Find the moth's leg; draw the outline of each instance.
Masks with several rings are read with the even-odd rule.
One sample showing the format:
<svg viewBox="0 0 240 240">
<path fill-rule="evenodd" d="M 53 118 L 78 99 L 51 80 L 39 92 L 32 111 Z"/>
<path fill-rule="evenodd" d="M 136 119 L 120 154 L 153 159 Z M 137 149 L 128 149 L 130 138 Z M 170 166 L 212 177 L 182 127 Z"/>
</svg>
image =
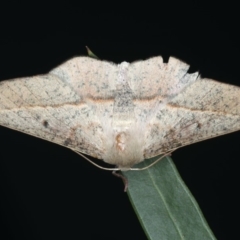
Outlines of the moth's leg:
<svg viewBox="0 0 240 240">
<path fill-rule="evenodd" d="M 124 192 L 126 192 L 128 187 L 128 179 L 121 174 L 122 173 L 118 173 L 115 171 L 112 172 L 113 175 L 122 179 L 124 184 Z"/>
</svg>

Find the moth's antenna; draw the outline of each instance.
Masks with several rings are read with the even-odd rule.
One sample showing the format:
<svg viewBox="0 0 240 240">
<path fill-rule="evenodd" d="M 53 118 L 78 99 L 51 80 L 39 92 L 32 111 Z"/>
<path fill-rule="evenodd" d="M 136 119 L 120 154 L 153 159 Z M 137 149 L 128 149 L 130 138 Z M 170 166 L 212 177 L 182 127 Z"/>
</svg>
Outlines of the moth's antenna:
<svg viewBox="0 0 240 240">
<path fill-rule="evenodd" d="M 149 165 L 145 167 L 141 168 L 132 168 L 129 170 L 138 171 L 145 170 L 153 166 L 154 165 L 166 156 L 170 155 L 171 153 L 177 149 L 178 148 L 174 149 L 166 153 L 160 157 L 155 161 Z"/>
<path fill-rule="evenodd" d="M 117 168 L 108 168 L 102 167 L 99 165 L 90 160 L 90 159 L 83 154 L 72 149 L 70 150 L 74 151 L 74 152 L 79 155 L 88 161 L 95 166 L 101 169 L 111 171 L 113 175 L 122 179 L 124 184 L 124 192 L 126 192 L 128 188 L 128 179 L 121 174 L 122 173 L 118 173 L 115 171 L 121 171 L 121 169 Z M 139 171 L 144 170 L 148 168 L 149 168 L 154 165 L 158 162 L 163 158 L 166 156 L 170 155 L 171 153 L 177 149 L 177 148 L 166 153 L 160 157 L 155 161 L 149 165 L 143 168 L 131 168 L 128 170 L 134 170 Z"/>
<path fill-rule="evenodd" d="M 121 169 L 117 168 L 108 168 L 102 167 L 99 165 L 95 163 L 88 158 L 84 155 L 83 154 L 72 149 L 70 149 L 88 161 L 95 166 L 101 169 L 111 171 L 118 171 Z"/>
<path fill-rule="evenodd" d="M 160 157 L 155 161 L 149 165 L 145 167 L 141 168 L 131 168 L 128 170 L 137 171 L 145 170 L 153 166 L 154 165 L 166 156 L 170 155 L 173 152 L 179 148 L 176 148 L 166 153 Z M 99 165 L 95 163 L 83 154 L 79 152 L 72 149 L 70 150 L 74 151 L 74 152 L 79 155 L 88 161 L 95 166 L 101 169 L 109 171 L 121 171 L 121 169 L 117 168 L 106 168 Z M 116 175 L 115 173 L 114 175 Z"/>
</svg>

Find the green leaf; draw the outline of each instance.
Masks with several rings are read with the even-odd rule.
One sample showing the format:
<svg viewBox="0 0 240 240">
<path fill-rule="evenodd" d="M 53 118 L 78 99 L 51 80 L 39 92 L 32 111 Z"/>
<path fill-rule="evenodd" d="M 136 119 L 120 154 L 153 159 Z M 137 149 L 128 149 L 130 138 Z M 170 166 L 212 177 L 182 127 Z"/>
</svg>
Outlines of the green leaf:
<svg viewBox="0 0 240 240">
<path fill-rule="evenodd" d="M 90 47 L 89 49 L 87 45 L 86 47 L 87 51 L 89 57 L 96 59 L 100 59 L 90 50 Z"/>
<path fill-rule="evenodd" d="M 160 161 L 160 162 L 146 170 L 140 171 L 131 171 L 123 172 L 124 176 L 128 178 L 129 184 L 128 191 L 128 195 L 135 211 L 144 230 L 149 239 L 154 240 L 164 239 L 165 240 L 179 239 L 194 240 L 201 240 L 216 239 L 208 225 L 196 201 L 182 180 L 172 160 L 170 157 L 166 157 Z M 146 160 L 136 166 L 140 168 L 147 166 L 149 162 L 157 159 L 160 157 L 155 157 L 150 160 Z"/>
</svg>

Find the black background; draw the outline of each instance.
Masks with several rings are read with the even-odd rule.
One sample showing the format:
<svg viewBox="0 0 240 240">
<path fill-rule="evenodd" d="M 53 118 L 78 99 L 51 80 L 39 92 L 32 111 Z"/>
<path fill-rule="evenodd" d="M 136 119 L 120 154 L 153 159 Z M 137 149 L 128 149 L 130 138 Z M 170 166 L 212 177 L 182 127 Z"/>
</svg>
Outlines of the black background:
<svg viewBox="0 0 240 240">
<path fill-rule="evenodd" d="M 234 10 L 235 6 L 228 4 L 222 5 L 213 5 L 192 1 L 178 6 L 172 2 L 168 5 L 153 5 L 146 3 L 142 6 L 135 6 L 131 10 L 129 5 L 118 2 L 108 5 L 104 9 L 94 3 L 90 6 L 68 2 L 60 2 L 56 5 L 32 3 L 28 4 L 10 2 L 0 8 L 0 80 L 46 73 L 54 67 L 73 56 L 86 54 L 85 45 L 89 46 L 96 55 L 103 59 L 118 63 L 122 61 L 133 61 L 159 55 L 163 56 L 165 61 L 172 55 L 191 65 L 190 72 L 198 71 L 205 77 L 240 86 L 239 67 L 239 14 Z M 0 169 L 1 239 L 147 239 L 131 206 L 127 196 L 123 191 L 123 183 L 108 172 L 96 168 L 69 150 L 57 145 L 0 126 Z M 172 157 L 182 177 L 195 197 L 217 239 L 235 239 L 239 232 L 238 228 L 239 200 L 239 148 L 240 132 L 231 134 L 188 146 L 174 152 Z"/>
</svg>

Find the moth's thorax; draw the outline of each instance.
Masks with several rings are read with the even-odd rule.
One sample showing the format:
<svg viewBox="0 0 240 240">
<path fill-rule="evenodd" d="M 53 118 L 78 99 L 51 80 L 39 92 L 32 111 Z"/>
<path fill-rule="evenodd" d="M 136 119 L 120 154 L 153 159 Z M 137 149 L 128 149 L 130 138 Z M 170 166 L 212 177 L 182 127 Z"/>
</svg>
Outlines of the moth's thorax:
<svg viewBox="0 0 240 240">
<path fill-rule="evenodd" d="M 104 157 L 104 161 L 118 166 L 121 170 L 126 170 L 128 169 L 137 163 L 143 160 L 143 149 L 142 138 L 138 136 L 139 134 L 139 130 L 136 126 L 136 120 L 134 112 L 133 95 L 134 95 L 129 83 L 130 81 L 128 74 L 129 63 L 125 62 L 118 65 L 118 72 L 117 76 L 115 80 L 115 96 L 113 106 L 113 115 L 111 124 L 111 128 L 108 133 L 109 139 L 107 139 L 107 145 L 106 154 Z M 137 134 L 136 129 L 138 132 Z"/>
</svg>

